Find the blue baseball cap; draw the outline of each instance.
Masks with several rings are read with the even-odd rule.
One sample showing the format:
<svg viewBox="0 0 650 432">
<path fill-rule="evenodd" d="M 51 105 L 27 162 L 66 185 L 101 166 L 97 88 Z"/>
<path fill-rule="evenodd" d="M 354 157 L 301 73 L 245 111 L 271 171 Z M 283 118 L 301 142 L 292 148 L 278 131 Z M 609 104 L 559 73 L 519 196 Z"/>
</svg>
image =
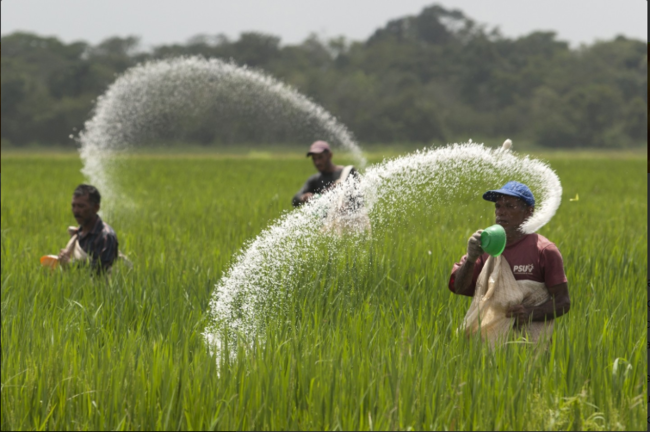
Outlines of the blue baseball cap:
<svg viewBox="0 0 650 432">
<path fill-rule="evenodd" d="M 516 197 L 524 201 L 529 206 L 535 206 L 535 200 L 532 192 L 526 185 L 515 181 L 510 181 L 504 185 L 501 189 L 488 191 L 483 194 L 483 199 L 493 202 L 496 202 L 500 195 L 506 195 Z"/>
</svg>

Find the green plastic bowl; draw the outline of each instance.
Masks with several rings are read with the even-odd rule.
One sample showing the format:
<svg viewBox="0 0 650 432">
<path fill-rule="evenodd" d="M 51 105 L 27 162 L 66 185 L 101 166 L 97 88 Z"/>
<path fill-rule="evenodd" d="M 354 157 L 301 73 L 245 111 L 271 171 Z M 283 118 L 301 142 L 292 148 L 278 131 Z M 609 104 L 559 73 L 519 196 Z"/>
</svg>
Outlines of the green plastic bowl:
<svg viewBox="0 0 650 432">
<path fill-rule="evenodd" d="M 484 251 L 490 255 L 495 257 L 500 255 L 504 251 L 506 244 L 506 233 L 504 229 L 501 225 L 495 224 L 483 230 L 481 234 L 481 246 Z"/>
</svg>

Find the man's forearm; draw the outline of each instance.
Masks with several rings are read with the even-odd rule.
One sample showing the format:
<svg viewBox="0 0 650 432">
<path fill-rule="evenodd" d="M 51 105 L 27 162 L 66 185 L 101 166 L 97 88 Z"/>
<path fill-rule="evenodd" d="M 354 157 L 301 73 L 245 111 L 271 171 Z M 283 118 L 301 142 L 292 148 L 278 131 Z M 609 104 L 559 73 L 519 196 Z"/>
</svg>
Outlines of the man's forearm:
<svg viewBox="0 0 650 432">
<path fill-rule="evenodd" d="M 467 259 L 459 269 L 458 269 L 454 283 L 454 293 L 462 295 L 469 295 L 471 288 L 471 284 L 473 277 L 475 262 Z"/>
<path fill-rule="evenodd" d="M 294 207 L 298 207 L 304 203 L 303 199 L 303 195 L 313 190 L 313 186 L 311 185 L 309 179 L 308 181 L 304 183 L 300 190 L 295 194 L 292 200 L 292 203 Z"/>
<path fill-rule="evenodd" d="M 542 304 L 533 308 L 531 313 L 532 321 L 544 321 L 553 319 L 561 316 L 568 312 L 570 308 L 570 302 L 567 296 L 552 296 L 549 300 Z"/>
</svg>

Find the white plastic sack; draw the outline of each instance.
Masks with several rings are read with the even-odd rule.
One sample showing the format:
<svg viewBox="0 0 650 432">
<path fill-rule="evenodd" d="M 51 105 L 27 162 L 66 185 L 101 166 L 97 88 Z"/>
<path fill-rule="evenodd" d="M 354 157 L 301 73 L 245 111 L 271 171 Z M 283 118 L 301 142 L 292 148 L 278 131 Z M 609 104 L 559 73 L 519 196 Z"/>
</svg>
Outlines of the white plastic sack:
<svg viewBox="0 0 650 432">
<path fill-rule="evenodd" d="M 553 319 L 545 322 L 533 322 L 521 325 L 517 329 L 513 328 L 515 319 L 506 317 L 507 310 L 512 307 L 521 304 L 527 307 L 537 306 L 547 301 L 550 295 L 544 283 L 526 280 L 516 281 L 507 260 L 501 255 L 497 257 L 489 257 L 480 274 L 477 281 L 475 294 L 469 309 L 460 328 L 468 337 L 479 332 L 483 341 L 488 342 L 492 349 L 508 340 L 522 336 L 529 342 L 549 342 L 553 331 Z"/>
</svg>

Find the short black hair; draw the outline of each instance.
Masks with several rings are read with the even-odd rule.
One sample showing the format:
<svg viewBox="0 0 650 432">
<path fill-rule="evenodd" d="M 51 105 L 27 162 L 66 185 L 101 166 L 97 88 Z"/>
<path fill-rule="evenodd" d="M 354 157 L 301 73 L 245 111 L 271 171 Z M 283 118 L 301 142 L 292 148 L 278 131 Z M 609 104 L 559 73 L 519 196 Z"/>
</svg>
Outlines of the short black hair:
<svg viewBox="0 0 650 432">
<path fill-rule="evenodd" d="M 101 201 L 101 196 L 98 190 L 94 186 L 86 184 L 79 184 L 74 191 L 73 196 L 78 197 L 88 195 L 89 197 L 89 201 L 94 204 L 99 205 Z"/>
</svg>

